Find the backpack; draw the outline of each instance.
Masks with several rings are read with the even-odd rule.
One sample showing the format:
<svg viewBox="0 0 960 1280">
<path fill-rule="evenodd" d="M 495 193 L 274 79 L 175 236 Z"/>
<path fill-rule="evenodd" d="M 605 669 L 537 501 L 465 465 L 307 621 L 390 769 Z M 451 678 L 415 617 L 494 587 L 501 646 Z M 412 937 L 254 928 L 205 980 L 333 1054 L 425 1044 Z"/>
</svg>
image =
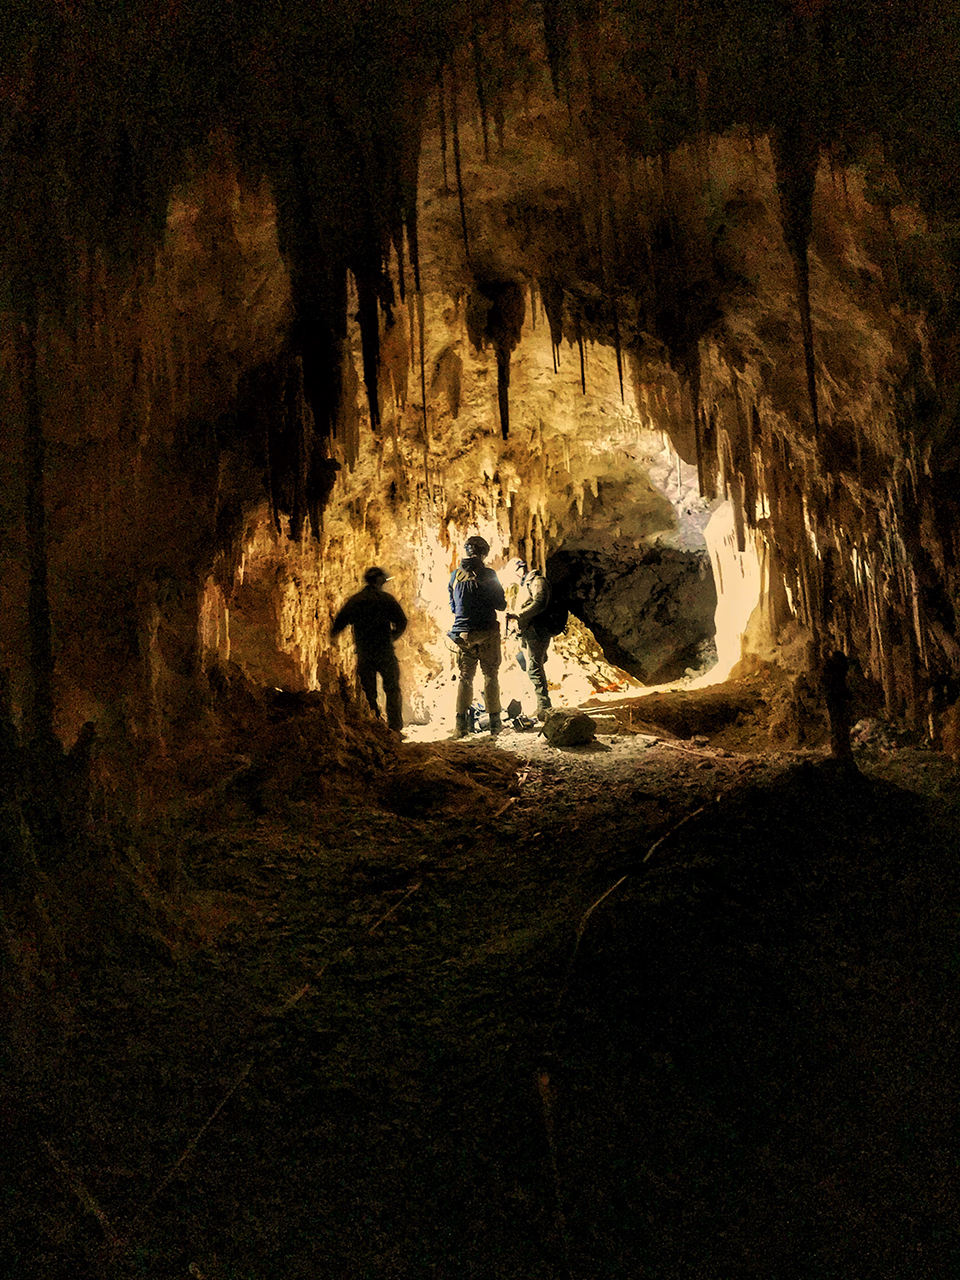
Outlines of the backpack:
<svg viewBox="0 0 960 1280">
<path fill-rule="evenodd" d="M 455 625 L 466 623 L 469 629 L 489 629 L 497 626 L 497 611 L 506 607 L 502 589 L 494 571 L 486 568 L 481 562 L 468 559 L 462 562 L 450 579 L 449 594 L 455 617 Z"/>
<path fill-rule="evenodd" d="M 455 619 L 473 619 L 483 608 L 483 598 L 481 584 L 475 571 L 461 566 L 456 571 L 450 585 L 450 597 Z"/>
<path fill-rule="evenodd" d="M 480 587 L 477 573 L 471 569 L 460 566 L 455 572 L 450 590 L 452 601 L 458 614 L 465 613 L 473 604 L 474 608 L 479 595 Z"/>
<path fill-rule="evenodd" d="M 535 620 L 535 624 L 543 634 L 555 637 L 563 633 L 567 626 L 569 615 L 569 609 L 567 603 L 559 598 L 552 595 L 548 605 Z"/>
</svg>

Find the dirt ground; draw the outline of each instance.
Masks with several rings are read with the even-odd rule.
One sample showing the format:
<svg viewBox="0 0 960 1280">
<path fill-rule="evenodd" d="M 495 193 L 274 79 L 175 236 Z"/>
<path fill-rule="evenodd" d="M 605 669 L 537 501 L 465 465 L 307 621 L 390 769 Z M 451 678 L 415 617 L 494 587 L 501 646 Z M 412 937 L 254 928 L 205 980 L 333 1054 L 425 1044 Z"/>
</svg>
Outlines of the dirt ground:
<svg viewBox="0 0 960 1280">
<path fill-rule="evenodd" d="M 400 743 L 379 725 L 343 723 L 321 699 L 276 699 L 253 736 L 254 706 L 234 710 L 235 737 L 171 763 L 155 780 L 150 821 L 98 848 L 101 866 L 65 868 L 42 883 L 47 922 L 21 910 L 7 967 L 0 1273 L 32 1280 L 89 1276 L 269 1280 L 706 1278 L 937 1277 L 960 1274 L 957 1093 L 960 959 L 956 764 L 918 742 L 862 732 L 853 770 L 840 769 L 814 740 L 788 750 L 772 742 L 770 692 L 750 682 L 735 687 L 603 704 L 618 726 L 585 747 L 553 748 L 537 733 Z"/>
</svg>

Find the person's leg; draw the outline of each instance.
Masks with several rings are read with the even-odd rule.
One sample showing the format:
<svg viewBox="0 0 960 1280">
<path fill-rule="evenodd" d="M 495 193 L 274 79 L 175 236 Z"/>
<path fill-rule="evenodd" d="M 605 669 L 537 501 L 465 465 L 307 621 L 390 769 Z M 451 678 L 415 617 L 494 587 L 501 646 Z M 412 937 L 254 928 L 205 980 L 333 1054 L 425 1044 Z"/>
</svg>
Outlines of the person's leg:
<svg viewBox="0 0 960 1280">
<path fill-rule="evenodd" d="M 457 657 L 457 666 L 459 674 L 459 682 L 456 703 L 456 715 L 465 716 L 473 698 L 473 684 L 478 663 L 479 657 L 476 644 L 469 644 L 471 632 L 461 638 L 468 646 L 467 650 L 458 646 Z"/>
<path fill-rule="evenodd" d="M 375 715 L 379 716 L 377 683 L 378 665 L 376 659 L 367 655 L 358 654 L 357 671 L 359 682 L 369 704 Z"/>
<path fill-rule="evenodd" d="M 479 663 L 484 679 L 484 692 L 486 709 L 490 717 L 491 732 L 496 732 L 500 727 L 501 705 L 498 673 L 501 662 L 501 644 L 499 630 L 484 633 L 479 647 Z"/>
<path fill-rule="evenodd" d="M 526 669 L 536 694 L 536 705 L 538 714 L 551 706 L 545 667 L 545 662 L 549 645 L 549 639 L 544 639 L 531 632 L 522 642 L 526 655 Z"/>
<path fill-rule="evenodd" d="M 385 698 L 387 723 L 390 728 L 399 732 L 403 727 L 401 704 L 402 700 L 401 696 L 399 663 L 396 654 L 392 651 L 383 657 L 380 666 L 380 673 L 382 678 Z"/>
</svg>

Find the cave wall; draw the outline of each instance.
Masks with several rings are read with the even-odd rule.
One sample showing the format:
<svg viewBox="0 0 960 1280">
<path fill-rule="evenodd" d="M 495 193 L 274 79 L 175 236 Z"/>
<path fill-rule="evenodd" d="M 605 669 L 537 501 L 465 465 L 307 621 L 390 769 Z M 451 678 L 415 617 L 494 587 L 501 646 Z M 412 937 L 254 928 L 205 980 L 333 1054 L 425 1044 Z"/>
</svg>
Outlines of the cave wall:
<svg viewBox="0 0 960 1280">
<path fill-rule="evenodd" d="M 669 203 L 674 232 L 676 290 L 711 292 L 717 316 L 695 349 L 695 370 L 677 363 L 663 342 L 641 328 L 639 308 L 620 297 L 620 356 L 602 323 L 591 338 L 558 337 L 535 266 L 557 252 L 565 219 L 543 214 L 575 199 L 562 156 L 549 163 L 563 107 L 530 97 L 495 173 L 483 160 L 480 128 L 461 127 L 461 171 L 469 231 L 479 247 L 467 261 L 456 194 L 444 188 L 438 139 L 426 134 L 421 173 L 426 432 L 417 367 L 418 324 L 407 325 L 409 363 L 390 374 L 401 400 L 385 412 L 383 441 L 372 441 L 376 464 L 342 472 L 327 515 L 334 525 L 357 489 L 376 496 L 385 469 L 430 543 L 447 547 L 450 566 L 456 534 L 479 525 L 498 550 L 515 546 L 542 564 L 563 548 L 608 557 L 606 578 L 660 546 L 704 551 L 706 522 L 721 504 L 730 512 L 730 526 L 708 552 L 737 650 L 724 641 L 724 670 L 740 657 L 739 640 L 748 629 L 751 652 L 776 658 L 775 632 L 795 616 L 816 640 L 806 657 L 816 665 L 820 650 L 843 646 L 878 685 L 910 687 L 910 639 L 898 622 L 897 657 L 879 620 L 886 609 L 910 617 L 910 600 L 882 597 L 896 581 L 888 538 L 877 539 L 878 524 L 915 519 L 895 484 L 910 468 L 899 422 L 906 390 L 925 363 L 928 338 L 922 315 L 891 294 L 890 263 L 917 251 L 918 214 L 910 208 L 880 211 L 867 199 L 864 174 L 820 168 L 815 189 L 815 231 L 809 256 L 819 421 L 813 430 L 793 265 L 782 231 L 773 156 L 763 141 L 736 135 L 675 154 L 650 199 Z M 497 353 L 492 343 L 478 350 L 469 299 L 479 271 L 485 280 L 518 279 L 528 290 L 510 360 L 510 430 L 503 440 L 497 400 Z M 373 553 L 404 542 L 395 514 L 377 501 L 363 509 L 387 536 L 370 540 Z M 574 276 L 558 304 L 564 325 L 582 311 L 590 283 Z M 672 668 L 656 659 L 656 640 L 636 641 L 633 670 L 655 677 Z M 854 583 L 871 560 L 881 588 L 873 605 Z M 628 634 L 643 600 L 608 630 Z M 516 218 L 517 208 L 540 211 L 534 223 Z M 423 594 L 414 588 L 407 598 L 424 608 Z"/>
<path fill-rule="evenodd" d="M 762 597 L 747 630 L 755 652 L 775 652 L 775 630 L 792 618 L 811 635 L 810 662 L 841 646 L 895 711 L 918 716 L 928 688 L 957 674 L 955 218 L 941 110 L 927 112 L 909 77 L 925 74 L 935 102 L 948 102 L 955 48 L 917 74 L 870 21 L 872 5 L 826 6 L 712 29 L 705 14 L 647 30 L 639 9 L 506 9 L 502 22 L 474 27 L 472 49 L 435 5 L 410 50 L 419 7 L 387 6 L 375 20 L 346 10 L 253 29 L 254 11 L 237 5 L 215 41 L 199 0 L 129 28 L 65 10 L 45 28 L 23 26 L 1 101 L 5 155 L 2 318 L 3 423 L 0 647 L 14 711 L 29 718 L 40 691 L 66 739 L 85 718 L 132 719 L 156 737 L 193 709 L 208 666 L 242 657 L 262 679 L 311 685 L 335 658 L 324 627 L 367 563 L 383 561 L 416 621 L 401 658 L 418 680 L 443 679 L 444 578 L 469 527 L 541 564 L 564 548 L 613 557 L 702 546 L 709 515 L 728 502 L 734 527 L 711 555 L 758 556 Z M 157 131 L 171 68 L 181 66 L 184 92 L 166 131 Z M 909 30 L 928 53 L 945 34 L 933 18 Z M 873 44 L 838 44 L 838 30 L 863 18 Z M 865 118 L 856 86 L 876 88 Z"/>
<path fill-rule="evenodd" d="M 289 281 L 278 250 L 272 197 L 242 185 L 230 160 L 221 151 L 171 203 L 165 243 L 154 259 L 126 272 L 112 270 L 99 255 L 76 257 L 74 282 L 84 304 L 67 316 L 43 315 L 32 341 L 6 314 L 2 327 L 4 446 L 2 466 L 3 538 L 0 542 L 0 650 L 15 710 L 29 709 L 31 636 L 28 614 L 30 569 L 24 515 L 28 465 L 23 440 L 32 365 L 43 440 L 42 499 L 46 516 L 46 581 L 53 624 L 53 677 L 56 730 L 69 742 L 86 719 L 110 724 L 125 716 L 156 736 L 196 704 L 204 638 L 214 645 L 225 621 L 214 587 L 230 588 L 244 530 L 244 513 L 264 493 L 265 427 L 241 406 L 273 383 L 267 373 L 281 350 L 289 315 Z"/>
</svg>

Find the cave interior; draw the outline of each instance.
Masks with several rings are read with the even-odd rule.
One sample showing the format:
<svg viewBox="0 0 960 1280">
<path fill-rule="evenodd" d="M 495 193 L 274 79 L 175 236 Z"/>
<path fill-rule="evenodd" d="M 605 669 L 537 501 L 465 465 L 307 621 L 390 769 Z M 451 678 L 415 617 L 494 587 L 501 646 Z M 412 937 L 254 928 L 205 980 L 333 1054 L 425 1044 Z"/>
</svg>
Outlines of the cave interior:
<svg viewBox="0 0 960 1280">
<path fill-rule="evenodd" d="M 898 0 L 502 0 L 344 0 L 316 3 L 198 0 L 6 0 L 0 78 L 0 403 L 0 691 L 5 992 L 15 1013 L 4 1073 L 17 1084 L 9 1134 L 33 1133 L 35 1097 L 77 1049 L 68 978 L 115 912 L 135 920 L 122 939 L 215 937 L 172 833 L 243 778 L 256 814 L 278 813 L 292 751 L 318 811 L 374 772 L 389 777 L 387 812 L 427 824 L 433 795 L 441 844 L 449 778 L 487 769 L 510 802 L 496 743 L 477 741 L 472 764 L 448 749 L 456 676 L 446 585 L 469 533 L 484 535 L 496 570 L 518 555 L 544 572 L 571 613 L 547 660 L 554 701 L 697 743 L 726 727 L 726 757 L 816 762 L 826 788 L 866 786 L 851 744 L 907 744 L 938 787 L 931 813 L 956 820 L 954 765 L 960 757 L 960 431 L 960 22 L 955 5 Z M 555 1276 L 636 1275 L 762 1275 L 759 1217 L 772 1211 L 755 1186 L 735 1253 L 713 1255 L 658 1182 L 649 1226 L 664 1248 L 655 1264 L 638 1241 L 603 1252 L 596 1200 L 592 1244 L 569 1244 L 557 1206 L 529 1210 L 543 1249 L 463 1265 L 395 1245 L 378 1212 L 379 1253 L 331 1249 L 341 1275 Z M 25 1274 L 129 1274 L 184 1275 L 187 1253 L 125 1244 L 77 1170 L 86 1157 L 47 1132 L 3 1245 Z M 330 636 L 330 620 L 370 565 L 383 566 L 410 622 L 399 643 L 406 739 L 391 738 L 362 701 L 351 644 Z M 608 1004 L 610 1060 L 630 1074 L 626 998 L 613 998 L 602 964 L 639 965 L 622 925 L 586 961 Z M 225 1248 L 190 1274 L 270 1276 L 279 1258 L 261 1239 L 243 1264 Z M 611 846 L 673 829 L 695 811 L 682 805 L 657 824 L 628 796 Z M 825 847 L 837 861 L 866 793 L 830 792 Z M 330 894 L 386 848 L 373 831 L 353 861 L 328 860 Z M 940 1221 L 922 1239 L 949 1266 L 960 1257 L 956 1231 Z M 535 1069 L 555 1180 L 553 1075 Z M 504 696 L 532 709 L 530 684 L 507 653 Z M 23 1243 L 28 1201 L 46 1216 L 36 1259 Z M 711 857 L 741 858 L 731 822 L 719 823 Z M 841 1245 L 795 1273 L 844 1275 Z M 939 836 L 946 904 L 954 901 L 950 836 Z M 743 912 L 774 911 L 774 872 Z M 897 803 L 871 791 L 871 806 L 899 833 Z M 908 1274 L 887 1252 L 858 1275 Z M 674 1115 L 678 1168 L 696 1165 Z M 938 1025 L 957 1009 L 956 964 Z M 704 1269 L 684 1261 L 683 1238 L 696 1239 Z M 320 1254 L 288 1252 L 306 1276 Z M 669 989 L 694 1022 L 697 1000 Z"/>
</svg>

